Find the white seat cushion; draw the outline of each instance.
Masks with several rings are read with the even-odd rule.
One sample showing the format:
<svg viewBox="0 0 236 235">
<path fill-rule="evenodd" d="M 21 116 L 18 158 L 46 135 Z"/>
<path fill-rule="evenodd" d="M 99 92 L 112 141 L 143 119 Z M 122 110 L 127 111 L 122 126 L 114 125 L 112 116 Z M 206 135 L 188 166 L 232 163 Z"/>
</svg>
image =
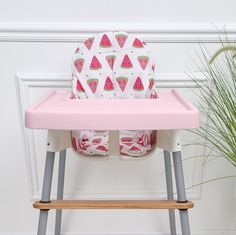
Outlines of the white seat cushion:
<svg viewBox="0 0 236 235">
<path fill-rule="evenodd" d="M 155 87 L 154 73 L 155 67 L 154 62 L 146 45 L 138 38 L 134 35 L 121 32 L 99 34 L 95 37 L 91 37 L 80 44 L 75 54 L 72 67 L 73 76 L 73 80 L 72 84 L 73 88 L 74 98 L 83 99 L 128 99 L 151 98 L 157 98 Z M 120 149 L 122 155 L 137 156 L 143 156 L 152 150 L 156 140 L 156 132 L 149 130 L 138 131 L 132 130 L 120 131 Z M 85 155 L 108 155 L 108 131 L 85 130 L 73 131 L 72 136 L 72 142 L 75 150 Z"/>
</svg>

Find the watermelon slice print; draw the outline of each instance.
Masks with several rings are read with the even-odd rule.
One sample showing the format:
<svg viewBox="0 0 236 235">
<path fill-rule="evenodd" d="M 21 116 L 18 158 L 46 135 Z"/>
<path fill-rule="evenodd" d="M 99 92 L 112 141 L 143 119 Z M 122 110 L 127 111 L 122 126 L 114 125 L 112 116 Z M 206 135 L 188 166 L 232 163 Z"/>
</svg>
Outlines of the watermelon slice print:
<svg viewBox="0 0 236 235">
<path fill-rule="evenodd" d="M 122 137 L 121 140 L 121 142 L 132 142 L 132 138 L 130 137 Z"/>
<path fill-rule="evenodd" d="M 100 144 L 102 140 L 101 138 L 96 138 L 92 140 L 92 143 L 95 144 Z"/>
<path fill-rule="evenodd" d="M 81 72 L 84 64 L 84 59 L 81 58 L 76 60 L 75 59 L 74 64 L 76 68 L 79 73 Z"/>
<path fill-rule="evenodd" d="M 90 50 L 92 46 L 94 41 L 94 37 L 90 38 L 88 38 L 88 39 L 84 41 L 84 44 L 88 50 Z"/>
<path fill-rule="evenodd" d="M 78 47 L 75 52 L 76 53 L 78 53 L 80 50 L 80 48 Z"/>
<path fill-rule="evenodd" d="M 87 149 L 91 146 L 89 145 L 82 145 L 80 146 L 81 150 L 87 151 Z"/>
<path fill-rule="evenodd" d="M 114 63 L 116 56 L 114 55 L 109 55 L 105 57 L 107 62 L 108 62 L 109 65 L 112 70 L 113 68 Z"/>
<path fill-rule="evenodd" d="M 72 138 L 72 146 L 75 151 L 79 150 L 77 149 L 76 140 L 73 136 Z"/>
<path fill-rule="evenodd" d="M 128 36 L 124 34 L 117 34 L 115 37 L 121 49 L 122 48 L 123 48 L 124 45 L 126 41 Z"/>
<path fill-rule="evenodd" d="M 97 149 L 105 152 L 109 150 L 104 146 L 101 145 L 96 148 Z"/>
<path fill-rule="evenodd" d="M 150 143 L 152 146 L 155 142 L 156 144 L 156 132 L 154 131 L 153 130 L 150 136 Z"/>
<path fill-rule="evenodd" d="M 138 147 L 134 146 L 133 145 L 130 149 L 130 151 L 140 151 L 140 149 Z"/>
<path fill-rule="evenodd" d="M 105 133 L 107 131 L 105 130 L 96 130 L 93 132 L 98 133 Z"/>
<path fill-rule="evenodd" d="M 126 142 L 122 143 L 123 145 L 130 146 L 134 143 L 131 142 Z"/>
<path fill-rule="evenodd" d="M 126 54 L 123 59 L 122 64 L 121 62 L 121 67 L 127 69 L 134 67 L 133 66 L 128 55 Z"/>
<path fill-rule="evenodd" d="M 151 91 L 155 82 L 153 78 L 152 78 L 150 79 L 149 80 L 149 88 Z"/>
<path fill-rule="evenodd" d="M 90 66 L 90 69 L 93 70 L 97 70 L 102 68 L 102 67 L 99 61 L 96 56 L 93 56 Z"/>
<path fill-rule="evenodd" d="M 126 77 L 117 77 L 116 80 L 118 83 L 121 90 L 124 91 L 128 81 L 128 78 Z"/>
<path fill-rule="evenodd" d="M 112 82 L 109 76 L 108 76 L 105 82 L 104 89 L 106 91 L 110 91 L 114 89 L 113 83 Z"/>
<path fill-rule="evenodd" d="M 144 90 L 144 87 L 142 82 L 140 78 L 141 77 L 137 77 L 137 78 L 133 87 L 133 90 L 140 91 Z"/>
<path fill-rule="evenodd" d="M 135 39 L 132 45 L 132 46 L 136 48 L 143 48 L 144 47 L 143 44 L 140 39 L 136 38 Z"/>
<path fill-rule="evenodd" d="M 147 56 L 138 56 L 138 58 L 137 58 L 140 65 L 143 70 L 145 70 L 148 62 L 149 61 L 149 57 Z"/>
<path fill-rule="evenodd" d="M 76 88 L 78 92 L 85 92 L 85 91 L 79 80 L 77 80 Z"/>
<path fill-rule="evenodd" d="M 155 71 L 155 64 L 153 64 L 151 68 L 154 73 Z"/>
<path fill-rule="evenodd" d="M 93 77 L 93 79 L 89 79 L 87 82 L 87 83 L 94 94 L 96 91 L 98 83 L 98 79 L 94 79 Z"/>
<path fill-rule="evenodd" d="M 157 94 L 156 90 L 153 89 L 150 96 L 151 99 L 157 99 L 158 98 L 158 94 Z"/>
<path fill-rule="evenodd" d="M 99 46 L 104 48 L 108 48 L 112 46 L 111 42 L 110 41 L 110 40 L 106 34 L 104 34 L 100 42 L 100 45 Z"/>
</svg>

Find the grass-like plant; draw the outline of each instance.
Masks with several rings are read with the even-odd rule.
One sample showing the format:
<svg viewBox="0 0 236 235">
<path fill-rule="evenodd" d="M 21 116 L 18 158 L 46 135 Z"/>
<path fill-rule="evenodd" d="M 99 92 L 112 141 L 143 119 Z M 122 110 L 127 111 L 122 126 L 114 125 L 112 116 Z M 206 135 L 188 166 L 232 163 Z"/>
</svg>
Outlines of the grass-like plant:
<svg viewBox="0 0 236 235">
<path fill-rule="evenodd" d="M 207 82 L 198 81 L 196 78 L 191 78 L 196 82 L 200 89 L 199 90 L 200 93 L 196 93 L 200 101 L 200 110 L 203 121 L 201 127 L 195 133 L 206 140 L 205 146 L 209 149 L 209 157 L 212 153 L 225 158 L 236 167 L 236 49 L 235 45 L 230 45 L 229 42 L 226 46 L 222 44 L 222 48 L 217 51 L 213 56 L 209 56 L 203 48 L 202 51 L 203 56 L 199 56 L 201 63 L 199 67 L 201 72 Z"/>
</svg>

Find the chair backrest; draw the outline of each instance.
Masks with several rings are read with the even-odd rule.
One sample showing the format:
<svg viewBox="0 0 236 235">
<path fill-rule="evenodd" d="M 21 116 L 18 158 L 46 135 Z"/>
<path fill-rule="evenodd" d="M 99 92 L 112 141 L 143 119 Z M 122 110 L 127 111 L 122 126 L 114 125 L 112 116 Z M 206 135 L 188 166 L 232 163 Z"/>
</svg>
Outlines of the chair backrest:
<svg viewBox="0 0 236 235">
<path fill-rule="evenodd" d="M 73 92 L 76 98 L 84 99 L 89 98 L 121 99 L 150 98 L 156 98 L 154 75 L 155 65 L 152 57 L 147 45 L 134 35 L 123 32 L 109 32 L 105 33 L 101 33 L 89 38 L 79 45 L 74 55 L 72 67 L 73 80 L 72 84 L 73 88 Z"/>
<path fill-rule="evenodd" d="M 157 98 L 154 76 L 155 67 L 154 62 L 147 45 L 134 35 L 123 32 L 108 32 L 106 33 L 101 33 L 89 38 L 79 45 L 75 53 L 72 66 L 73 82 L 72 82 L 74 98 L 85 99 L 124 99 Z M 80 130 L 72 132 L 72 144 L 75 151 L 87 156 L 109 156 L 108 149 L 111 141 L 109 138 L 108 131 L 104 130 Z M 120 156 L 145 156 L 154 149 L 156 141 L 156 132 L 151 130 L 144 130 L 140 131 L 130 130 L 121 130 L 119 133 L 119 140 L 120 150 Z"/>
</svg>

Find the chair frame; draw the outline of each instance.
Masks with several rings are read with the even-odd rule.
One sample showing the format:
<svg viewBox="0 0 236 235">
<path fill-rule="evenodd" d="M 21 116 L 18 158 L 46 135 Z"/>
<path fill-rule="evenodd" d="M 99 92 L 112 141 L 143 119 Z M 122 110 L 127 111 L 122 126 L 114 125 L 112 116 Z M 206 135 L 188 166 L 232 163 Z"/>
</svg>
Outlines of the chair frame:
<svg viewBox="0 0 236 235">
<path fill-rule="evenodd" d="M 55 235 L 60 235 L 61 231 L 62 209 L 142 209 L 169 209 L 170 235 L 176 235 L 175 209 L 179 210 L 182 234 L 185 235 L 190 235 L 190 230 L 188 214 L 188 209 L 193 207 L 193 202 L 187 201 L 185 189 L 183 168 L 182 164 L 181 147 L 179 132 L 178 130 L 159 130 L 157 147 L 163 149 L 166 176 L 167 196 L 167 200 L 77 200 L 71 201 L 63 199 L 66 157 L 66 149 L 71 148 L 70 135 L 71 135 L 70 131 L 56 130 L 48 130 L 47 146 L 47 150 L 45 166 L 41 199 L 33 204 L 34 208 L 40 209 L 37 235 L 46 235 L 47 222 L 48 218 L 48 213 L 50 209 L 56 209 Z M 57 185 L 57 200 L 54 201 L 50 201 L 51 187 L 53 175 L 54 161 L 56 152 L 60 152 L 59 157 L 58 182 Z M 172 159 L 173 161 L 177 193 L 177 201 L 174 200 L 172 173 Z M 117 142 L 118 131 L 109 131 L 109 135 L 113 137 Z"/>
</svg>

